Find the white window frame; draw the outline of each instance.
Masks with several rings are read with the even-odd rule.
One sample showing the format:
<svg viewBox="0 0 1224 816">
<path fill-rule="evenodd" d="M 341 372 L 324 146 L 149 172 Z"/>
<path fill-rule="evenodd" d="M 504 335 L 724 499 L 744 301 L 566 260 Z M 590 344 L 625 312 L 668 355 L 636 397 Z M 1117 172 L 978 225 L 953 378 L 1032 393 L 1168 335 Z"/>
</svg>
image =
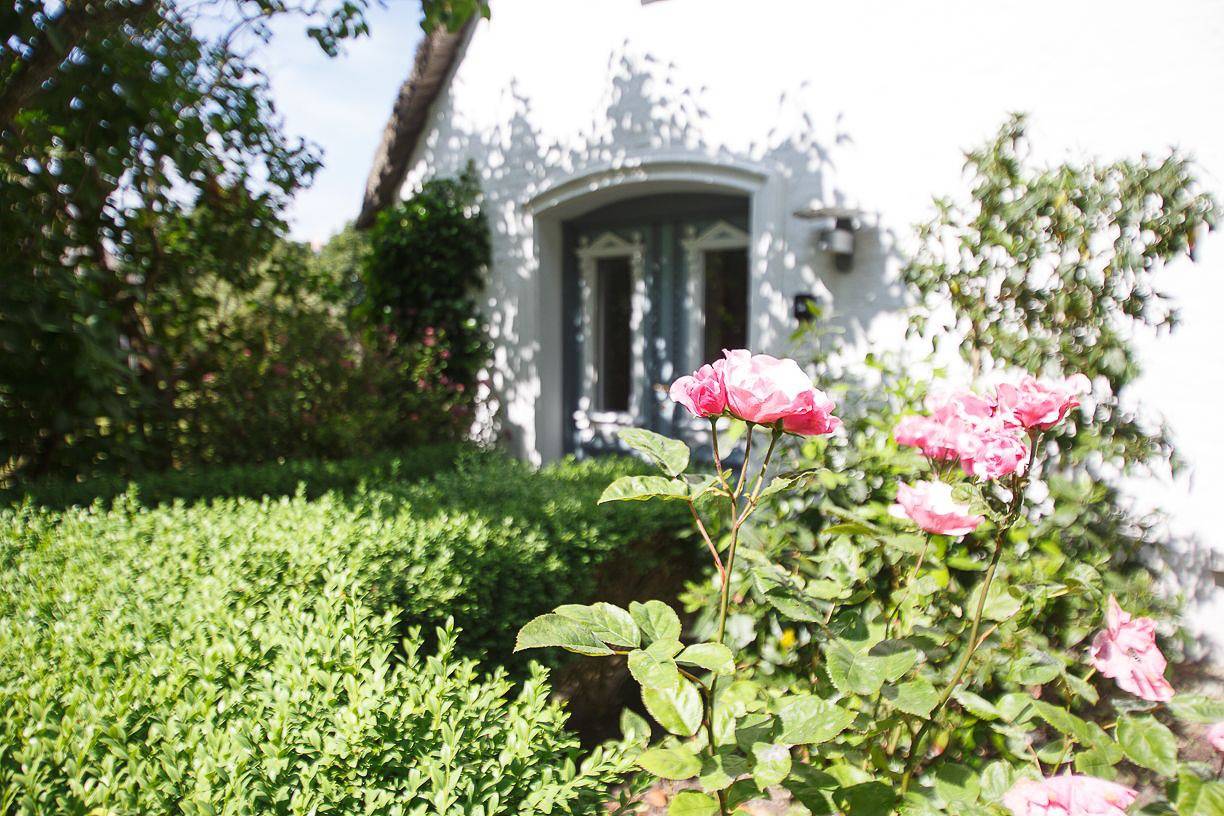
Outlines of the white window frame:
<svg viewBox="0 0 1224 816">
<path fill-rule="evenodd" d="M 705 290 L 705 253 L 711 251 L 744 249 L 746 253 L 752 244 L 750 234 L 725 221 L 718 221 L 699 234 L 692 227 L 683 243 L 687 270 L 686 290 L 687 336 L 687 349 L 688 371 L 694 371 L 702 365 L 714 361 L 702 359 L 706 319 L 704 298 Z M 752 302 L 750 291 L 746 300 L 749 310 Z M 751 257 L 749 259 L 749 285 L 751 285 Z M 751 313 L 747 317 L 751 326 Z"/>
<path fill-rule="evenodd" d="M 576 252 L 578 260 L 581 307 L 581 384 L 575 424 L 581 442 L 589 442 L 598 438 L 609 444 L 616 443 L 615 433 L 618 429 L 642 424 L 642 397 L 646 383 L 645 360 L 646 340 L 643 330 L 648 303 L 645 282 L 645 246 L 640 233 L 634 233 L 629 240 L 610 232 L 605 232 L 593 240 L 583 239 Z M 626 257 L 630 260 L 631 301 L 630 324 L 631 349 L 629 410 L 625 412 L 597 410 L 599 390 L 599 343 L 598 262 L 605 259 Z"/>
</svg>

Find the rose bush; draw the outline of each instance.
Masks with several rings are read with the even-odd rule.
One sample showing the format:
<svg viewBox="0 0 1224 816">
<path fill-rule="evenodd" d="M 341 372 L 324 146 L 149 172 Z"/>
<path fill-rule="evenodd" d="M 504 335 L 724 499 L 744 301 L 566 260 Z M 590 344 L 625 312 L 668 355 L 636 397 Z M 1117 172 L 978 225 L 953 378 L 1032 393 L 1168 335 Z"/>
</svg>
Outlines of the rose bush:
<svg viewBox="0 0 1224 816">
<path fill-rule="evenodd" d="M 1176 739 L 1162 719 L 1208 722 L 1224 717 L 1224 702 L 1172 692 L 1152 621 L 1123 611 L 1088 564 L 1071 578 L 1043 569 L 1041 552 L 1016 546 L 1028 524 L 1024 506 L 1042 493 L 1043 457 L 1091 384 L 1078 377 L 1060 381 L 1014 376 L 981 393 L 961 389 L 929 398 L 927 414 L 899 422 L 897 440 L 923 451 L 927 478 L 891 487 L 898 501 L 892 515 L 848 517 L 819 531 L 826 541 L 821 559 L 774 556 L 747 521 L 769 502 L 786 501 L 810 483 L 836 483 L 837 473 L 818 467 L 777 473 L 770 470 L 787 436 L 827 437 L 841 426 L 832 401 L 794 362 L 737 350 L 672 385 L 672 399 L 711 424 L 712 470 L 690 470 L 691 450 L 682 442 L 638 429 L 622 431 L 622 440 L 659 466 L 663 475 L 623 477 L 610 484 L 599 501 L 662 500 L 684 503 L 713 563 L 716 594 L 709 639 L 685 638 L 678 614 L 665 603 L 564 605 L 522 627 L 515 648 L 559 647 L 591 656 L 623 656 L 642 691 L 642 704 L 667 734 L 637 759 L 647 773 L 671 780 L 694 780 L 671 800 L 672 815 L 728 814 L 780 784 L 802 810 L 850 816 L 1011 813 L 1015 816 L 1116 816 L 1130 811 L 1138 792 L 1117 778 L 1119 766 L 1164 779 L 1165 802 L 1145 804 L 1145 812 L 1215 815 L 1224 804 L 1224 784 L 1207 767 L 1178 759 Z M 768 606 L 772 619 L 810 632 L 814 666 L 805 683 L 762 682 L 769 663 L 742 648 L 754 638 L 752 603 Z M 1092 648 L 1061 654 L 1049 651 L 1037 625 L 1051 599 L 1078 595 L 1094 611 Z M 743 467 L 728 469 L 720 445 L 720 424 L 743 423 Z M 890 558 L 900 583 L 881 594 L 866 579 L 865 558 Z M 1115 680 L 1126 696 L 1104 700 L 1091 680 L 1094 672 Z M 964 593 L 949 593 L 950 569 L 969 576 Z M 961 536 L 986 531 L 989 545 L 967 550 Z"/>
</svg>

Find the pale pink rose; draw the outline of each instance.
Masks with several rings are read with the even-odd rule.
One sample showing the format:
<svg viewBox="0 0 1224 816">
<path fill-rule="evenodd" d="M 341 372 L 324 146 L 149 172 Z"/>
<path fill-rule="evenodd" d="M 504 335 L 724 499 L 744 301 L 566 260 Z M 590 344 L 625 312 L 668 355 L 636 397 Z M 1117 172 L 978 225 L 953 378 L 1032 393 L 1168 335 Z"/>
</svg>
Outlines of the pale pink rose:
<svg viewBox="0 0 1224 816">
<path fill-rule="evenodd" d="M 1148 701 L 1165 702 L 1173 697 L 1174 691 L 1164 676 L 1167 663 L 1155 642 L 1155 621 L 1146 617 L 1134 619 L 1120 607 L 1115 597 L 1110 595 L 1106 616 L 1107 628 L 1097 634 L 1092 643 L 1090 655 L 1093 666 L 1105 677 L 1114 679 L 1119 687 Z"/>
<path fill-rule="evenodd" d="M 1002 803 L 1015 816 L 1124 816 L 1126 810 L 1137 798 L 1137 791 L 1117 783 L 1085 775 L 1067 774 L 1038 780 L 1026 777 L 1019 780 L 1004 794 Z"/>
<path fill-rule="evenodd" d="M 768 355 L 752 355 L 748 350 L 726 350 L 722 373 L 728 408 L 733 415 L 748 422 L 768 425 L 791 415 L 810 413 L 813 409 L 813 387 L 810 379 L 793 359 L 777 359 Z"/>
<path fill-rule="evenodd" d="M 918 448 L 926 458 L 937 460 L 959 459 L 959 450 L 956 442 L 961 429 L 958 425 L 945 423 L 928 416 L 909 415 L 901 418 L 894 429 L 894 437 L 898 444 Z"/>
<path fill-rule="evenodd" d="M 1207 731 L 1206 736 L 1207 741 L 1217 752 L 1224 753 L 1224 721 L 1213 724 Z"/>
<path fill-rule="evenodd" d="M 714 417 L 723 414 L 727 407 L 726 395 L 721 374 L 724 361 L 720 360 L 712 364 L 704 365 L 691 375 L 682 376 L 672 384 L 669 394 L 673 401 L 685 407 L 695 417 Z"/>
<path fill-rule="evenodd" d="M 983 517 L 971 513 L 969 506 L 953 500 L 953 485 L 939 481 L 921 481 L 912 486 L 902 483 L 898 485 L 897 503 L 890 508 L 890 513 L 896 517 L 909 519 L 927 532 L 952 536 L 961 536 L 973 531 L 982 523 Z"/>
<path fill-rule="evenodd" d="M 971 476 L 989 480 L 997 479 L 1024 469 L 1029 455 L 1029 446 L 1012 432 L 1000 430 L 989 430 L 982 432 L 970 430 L 958 436 L 957 445 L 961 465 L 965 472 Z"/>
<path fill-rule="evenodd" d="M 1080 405 L 1079 397 L 1091 390 L 1091 383 L 1083 374 L 1077 374 L 1064 380 L 1045 380 L 1026 375 L 1012 382 L 1003 382 L 996 386 L 997 410 L 1005 425 L 1027 429 L 1049 430 L 1064 420 L 1070 410 Z"/>
<path fill-rule="evenodd" d="M 787 432 L 803 436 L 825 435 L 835 432 L 842 424 L 840 419 L 832 414 L 836 404 L 820 389 L 811 388 L 806 395 L 801 395 L 795 412 L 783 417 L 782 428 Z"/>
<path fill-rule="evenodd" d="M 994 426 L 998 424 L 995 419 L 995 407 L 992 401 L 971 391 L 957 390 L 936 390 L 927 395 L 925 405 L 935 420 L 945 423 L 954 421 L 974 427 Z"/>
</svg>

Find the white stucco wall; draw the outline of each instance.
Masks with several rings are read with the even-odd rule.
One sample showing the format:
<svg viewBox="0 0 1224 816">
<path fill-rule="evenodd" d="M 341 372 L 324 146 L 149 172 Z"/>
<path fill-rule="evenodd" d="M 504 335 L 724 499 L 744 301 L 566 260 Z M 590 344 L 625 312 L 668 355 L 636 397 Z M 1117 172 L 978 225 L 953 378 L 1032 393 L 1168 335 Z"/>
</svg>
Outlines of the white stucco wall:
<svg viewBox="0 0 1224 816">
<path fill-rule="evenodd" d="M 721 165 L 753 195 L 754 349 L 778 351 L 791 330 L 790 297 L 805 290 L 828 293 L 835 311 L 861 346 L 901 342 L 896 246 L 910 241 L 910 225 L 929 216 L 931 196 L 962 191 L 962 150 L 988 139 L 1011 110 L 1031 113 L 1031 139 L 1040 158 L 1117 157 L 1180 147 L 1195 153 L 1209 189 L 1224 192 L 1224 4 L 1218 0 L 1059 0 L 818 3 L 800 0 L 582 0 L 503 0 L 475 30 L 449 87 L 437 102 L 407 185 L 433 174 L 454 174 L 470 157 L 481 171 L 494 240 L 494 276 L 488 304 L 497 346 L 493 386 L 502 400 L 502 427 L 518 450 L 536 460 L 559 451 L 559 297 L 548 259 L 559 243 L 558 218 L 595 200 L 572 196 L 620 182 L 647 181 L 635 190 L 674 189 Z M 1142 338 L 1148 371 L 1136 392 L 1169 420 L 1190 464 L 1182 479 L 1137 485 L 1139 500 L 1171 510 L 1177 531 L 1199 537 L 1199 556 L 1214 548 L 1218 568 L 1224 568 L 1224 539 L 1216 506 L 1224 496 L 1224 448 L 1216 427 L 1224 392 L 1224 322 L 1216 316 L 1224 299 L 1224 239 L 1218 231 L 1202 246 L 1201 263 L 1168 270 L 1163 286 L 1182 303 L 1184 327 L 1172 337 Z M 811 223 L 791 216 L 799 208 L 848 204 L 878 215 L 880 230 L 861 243 L 854 273 L 836 273 L 813 247 Z M 1193 624 L 1224 648 L 1224 589 L 1199 601 Z"/>
</svg>

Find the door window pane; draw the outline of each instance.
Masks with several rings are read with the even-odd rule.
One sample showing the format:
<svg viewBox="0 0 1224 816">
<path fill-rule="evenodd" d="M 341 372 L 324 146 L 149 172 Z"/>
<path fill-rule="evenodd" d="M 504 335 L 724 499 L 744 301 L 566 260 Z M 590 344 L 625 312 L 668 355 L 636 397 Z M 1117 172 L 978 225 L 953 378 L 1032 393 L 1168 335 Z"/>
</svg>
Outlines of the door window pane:
<svg viewBox="0 0 1224 816">
<path fill-rule="evenodd" d="M 629 410 L 631 383 L 631 341 L 632 279 L 630 259 L 626 257 L 602 258 L 597 263 L 596 307 L 597 311 L 597 376 L 599 384 L 597 406 L 599 410 L 625 412 Z"/>
<path fill-rule="evenodd" d="M 705 315 L 702 359 L 706 362 L 721 358 L 723 349 L 746 348 L 748 343 L 748 274 L 747 253 L 745 249 L 708 251 L 704 253 L 704 297 Z"/>
</svg>

